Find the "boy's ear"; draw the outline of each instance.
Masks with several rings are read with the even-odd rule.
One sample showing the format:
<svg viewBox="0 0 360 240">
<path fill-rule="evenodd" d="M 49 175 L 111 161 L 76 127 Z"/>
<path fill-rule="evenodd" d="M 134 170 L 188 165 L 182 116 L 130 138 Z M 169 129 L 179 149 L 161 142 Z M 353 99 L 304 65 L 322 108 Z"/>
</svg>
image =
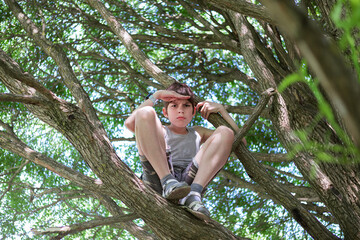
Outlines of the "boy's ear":
<svg viewBox="0 0 360 240">
<path fill-rule="evenodd" d="M 168 118 L 168 116 L 167 111 L 165 107 L 163 107 L 162 111 L 164 116 L 167 118 Z"/>
<path fill-rule="evenodd" d="M 194 106 L 193 111 L 193 116 L 197 115 L 196 114 L 196 106 Z"/>
</svg>

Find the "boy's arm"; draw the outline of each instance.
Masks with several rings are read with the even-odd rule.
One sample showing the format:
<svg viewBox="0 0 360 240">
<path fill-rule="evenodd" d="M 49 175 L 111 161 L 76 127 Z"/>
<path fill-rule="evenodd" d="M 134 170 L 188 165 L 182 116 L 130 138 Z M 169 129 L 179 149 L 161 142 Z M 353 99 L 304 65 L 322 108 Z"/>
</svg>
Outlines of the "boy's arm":
<svg viewBox="0 0 360 240">
<path fill-rule="evenodd" d="M 226 110 L 223 105 L 218 103 L 206 101 L 205 101 L 197 104 L 196 109 L 199 111 L 200 108 L 200 113 L 203 118 L 207 119 L 211 113 L 220 113 L 225 121 L 233 128 L 236 133 L 240 131 L 239 127 Z M 246 145 L 246 141 L 244 137 L 242 140 L 245 145 Z"/>
<path fill-rule="evenodd" d="M 191 96 L 187 96 L 181 95 L 173 91 L 163 90 L 159 90 L 152 94 L 155 99 L 159 99 L 165 101 L 173 101 L 176 99 L 187 99 Z M 146 100 L 138 107 L 137 107 L 125 121 L 125 125 L 130 131 L 135 132 L 135 126 L 136 112 L 140 109 L 149 106 L 153 107 L 154 106 L 154 102 L 150 98 Z"/>
</svg>

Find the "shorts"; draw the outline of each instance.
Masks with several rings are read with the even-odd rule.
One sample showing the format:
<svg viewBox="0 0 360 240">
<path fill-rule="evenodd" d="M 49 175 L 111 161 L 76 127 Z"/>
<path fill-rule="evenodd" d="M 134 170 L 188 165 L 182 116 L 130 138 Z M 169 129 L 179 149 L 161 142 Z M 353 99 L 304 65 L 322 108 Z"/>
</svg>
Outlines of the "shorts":
<svg viewBox="0 0 360 240">
<path fill-rule="evenodd" d="M 144 183 L 160 194 L 162 194 L 162 186 L 159 178 L 155 171 L 148 160 L 147 160 L 145 156 L 139 155 L 143 169 L 143 173 L 140 178 L 142 179 Z M 194 179 L 196 173 L 194 174 L 189 174 L 190 171 L 189 171 L 192 165 L 198 165 L 191 162 L 190 162 L 186 168 L 181 167 L 173 166 L 170 153 L 167 153 L 167 158 L 171 174 L 180 182 L 185 181 L 188 185 L 192 185 L 191 184 Z"/>
</svg>

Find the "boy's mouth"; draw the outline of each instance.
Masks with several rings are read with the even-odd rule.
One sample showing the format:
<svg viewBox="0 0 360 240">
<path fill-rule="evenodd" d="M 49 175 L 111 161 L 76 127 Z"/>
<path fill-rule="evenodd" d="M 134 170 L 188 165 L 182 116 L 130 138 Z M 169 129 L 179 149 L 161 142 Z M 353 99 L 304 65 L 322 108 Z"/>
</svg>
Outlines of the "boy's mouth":
<svg viewBox="0 0 360 240">
<path fill-rule="evenodd" d="M 182 120 L 186 119 L 184 118 L 186 117 L 177 117 L 177 119 Z"/>
</svg>

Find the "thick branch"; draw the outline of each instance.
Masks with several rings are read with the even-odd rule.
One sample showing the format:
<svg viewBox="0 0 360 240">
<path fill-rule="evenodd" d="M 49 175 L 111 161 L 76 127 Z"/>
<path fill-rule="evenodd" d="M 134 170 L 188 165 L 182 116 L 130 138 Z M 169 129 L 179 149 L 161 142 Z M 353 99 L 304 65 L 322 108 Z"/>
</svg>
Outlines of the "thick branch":
<svg viewBox="0 0 360 240">
<path fill-rule="evenodd" d="M 347 127 L 352 135 L 356 145 L 360 150 L 360 108 L 354 102 L 360 102 L 360 84 L 353 72 L 349 67 L 345 60 L 340 53 L 334 42 L 332 42 L 323 35 L 321 29 L 312 22 L 292 1 L 282 0 L 271 1 L 267 0 L 263 0 L 264 5 L 267 7 L 272 17 L 290 38 L 294 39 L 310 66 L 317 76 L 328 95 L 332 97 L 333 101 L 344 118 Z"/>
<path fill-rule="evenodd" d="M 23 95 L 4 93 L 0 93 L 0 102 L 17 102 L 26 104 L 43 105 L 44 105 L 44 99 L 30 95 Z"/>
<path fill-rule="evenodd" d="M 6 3 L 26 31 L 29 36 L 40 46 L 45 53 L 51 57 L 57 64 L 59 68 L 59 71 L 63 79 L 65 84 L 69 89 L 76 100 L 79 106 L 84 113 L 91 119 L 100 126 L 102 125 L 98 119 L 95 111 L 88 95 L 84 90 L 75 75 L 75 74 L 65 53 L 59 46 L 54 44 L 45 38 L 45 34 L 40 30 L 22 10 L 21 8 L 15 0 L 5 0 Z"/>
<path fill-rule="evenodd" d="M 310 235 L 315 236 L 319 239 L 329 240 L 330 239 L 339 239 L 334 235 L 324 226 L 308 211 L 301 204 L 291 193 L 280 185 L 252 155 L 246 148 L 242 142 L 240 142 L 234 152 L 241 161 L 245 168 L 248 175 L 271 195 L 278 202 L 282 205 L 292 214 L 294 218 Z M 220 125 L 226 125 L 226 122 L 217 114 L 211 114 L 209 117 L 209 121 L 216 127 Z M 321 236 L 321 238 L 317 237 Z"/>
</svg>

